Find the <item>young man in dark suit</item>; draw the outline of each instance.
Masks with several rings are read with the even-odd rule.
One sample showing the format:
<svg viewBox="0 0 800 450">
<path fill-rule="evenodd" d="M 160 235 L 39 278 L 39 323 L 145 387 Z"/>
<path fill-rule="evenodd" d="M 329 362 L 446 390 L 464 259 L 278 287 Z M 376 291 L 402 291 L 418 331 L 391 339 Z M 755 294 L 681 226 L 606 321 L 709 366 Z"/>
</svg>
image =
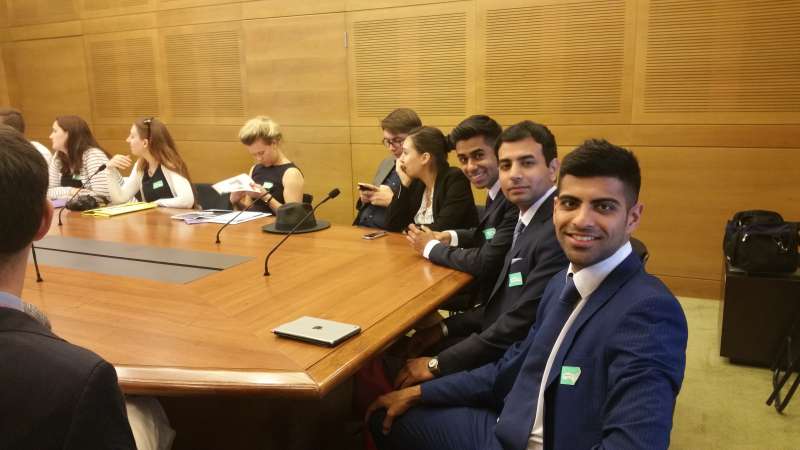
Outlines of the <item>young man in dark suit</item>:
<svg viewBox="0 0 800 450">
<path fill-rule="evenodd" d="M 381 122 L 383 137 L 382 142 L 391 153 L 379 165 L 371 185 L 366 183 L 359 183 L 359 199 L 356 205 L 357 215 L 352 225 L 375 228 L 386 228 L 386 214 L 387 208 L 401 187 L 401 177 L 406 175 L 397 169 L 397 160 L 401 156 L 403 142 L 410 132 L 422 126 L 420 118 L 413 110 L 406 108 L 398 108 L 387 115 Z"/>
<path fill-rule="evenodd" d="M 385 414 L 375 414 L 371 421 L 373 435 L 381 448 L 515 450 L 617 448 L 650 450 L 668 448 L 674 405 L 684 376 L 687 323 L 678 301 L 658 279 L 646 273 L 638 256 L 631 251 L 630 236 L 640 223 L 643 207 L 638 200 L 641 180 L 638 162 L 631 152 L 603 141 L 588 140 L 564 159 L 559 176 L 559 190 L 553 218 L 558 238 L 570 261 L 570 266 L 549 281 L 534 324 L 526 338 L 509 349 L 499 361 L 382 396 L 369 409 L 388 408 Z M 419 402 L 424 406 L 408 409 Z"/>
<path fill-rule="evenodd" d="M 569 263 L 556 239 L 552 221 L 556 174 L 559 166 L 555 138 L 546 126 L 529 121 L 523 121 L 504 130 L 494 147 L 499 160 L 499 177 L 503 193 L 509 202 L 515 206 L 516 219 L 509 249 L 489 293 L 477 307 L 445 319 L 441 324 L 422 330 L 418 338 L 412 338 L 411 347 L 417 346 L 428 350 L 426 356 L 409 359 L 395 378 L 395 387 L 401 388 L 439 376 L 477 367 L 497 359 L 515 342 L 524 338 L 536 317 L 536 311 L 547 281 Z"/>
<path fill-rule="evenodd" d="M 477 227 L 472 228 L 435 232 L 426 227 L 408 227 L 407 237 L 413 248 L 432 262 L 471 274 L 475 280 L 446 303 L 443 309 L 466 310 L 482 299 L 490 295 L 505 255 L 510 247 L 514 228 L 518 218 L 517 206 L 507 201 L 501 189 L 498 173 L 498 163 L 494 148 L 502 129 L 496 121 L 485 115 L 472 115 L 460 123 L 450 132 L 449 139 L 454 148 L 462 171 L 474 188 L 487 190 L 485 207 Z"/>
<path fill-rule="evenodd" d="M 0 373 L 0 449 L 56 449 L 136 449 L 114 368 L 96 354 L 68 343 L 51 332 L 47 326 L 27 314 L 25 304 L 20 298 L 32 242 L 45 236 L 49 229 L 53 213 L 52 206 L 47 198 L 48 174 L 44 159 L 20 133 L 4 125 L 0 127 L 0 249 L 0 359 L 3 363 Z"/>
</svg>

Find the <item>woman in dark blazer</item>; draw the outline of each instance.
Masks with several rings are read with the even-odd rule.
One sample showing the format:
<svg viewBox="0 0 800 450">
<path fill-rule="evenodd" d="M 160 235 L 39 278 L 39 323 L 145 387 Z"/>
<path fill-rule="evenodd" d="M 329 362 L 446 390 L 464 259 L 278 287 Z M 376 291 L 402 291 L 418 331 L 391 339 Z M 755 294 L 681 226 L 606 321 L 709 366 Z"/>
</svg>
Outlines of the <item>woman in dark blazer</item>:
<svg viewBox="0 0 800 450">
<path fill-rule="evenodd" d="M 448 166 L 447 157 L 450 147 L 444 134 L 436 128 L 426 126 L 413 131 L 403 142 L 403 153 L 397 161 L 397 172 L 401 179 L 401 188 L 388 207 L 386 224 L 388 230 L 397 231 L 405 229 L 409 224 L 425 225 L 435 231 L 450 229 L 470 228 L 477 225 L 478 217 L 469 181 L 458 168 Z"/>
</svg>

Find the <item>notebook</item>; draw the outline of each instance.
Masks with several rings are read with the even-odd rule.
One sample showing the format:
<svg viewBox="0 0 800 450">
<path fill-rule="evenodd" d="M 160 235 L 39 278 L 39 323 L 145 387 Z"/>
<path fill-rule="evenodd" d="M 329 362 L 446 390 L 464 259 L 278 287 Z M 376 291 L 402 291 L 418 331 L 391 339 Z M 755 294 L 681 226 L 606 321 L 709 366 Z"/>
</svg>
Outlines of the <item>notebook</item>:
<svg viewBox="0 0 800 450">
<path fill-rule="evenodd" d="M 338 322 L 317 318 L 307 316 L 303 316 L 297 320 L 283 324 L 272 330 L 274 333 L 279 336 L 332 347 L 361 332 L 361 328 L 357 325 Z"/>
</svg>

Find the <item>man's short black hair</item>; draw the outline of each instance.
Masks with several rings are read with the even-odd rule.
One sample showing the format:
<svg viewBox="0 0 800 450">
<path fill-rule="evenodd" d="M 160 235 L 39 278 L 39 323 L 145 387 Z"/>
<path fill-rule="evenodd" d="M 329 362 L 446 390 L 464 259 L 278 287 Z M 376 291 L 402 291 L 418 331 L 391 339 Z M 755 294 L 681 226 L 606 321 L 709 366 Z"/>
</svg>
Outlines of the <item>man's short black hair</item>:
<svg viewBox="0 0 800 450">
<path fill-rule="evenodd" d="M 10 126 L 15 129 L 24 134 L 25 132 L 25 122 L 21 112 L 19 110 L 12 108 L 4 107 L 0 109 L 0 124 L 4 124 Z"/>
<path fill-rule="evenodd" d="M 506 142 L 516 142 L 531 138 L 542 146 L 542 151 L 546 164 L 550 164 L 557 156 L 557 147 L 555 137 L 546 126 L 529 120 L 525 120 L 509 127 L 501 133 L 495 145 L 495 155 L 499 157 L 499 148 Z"/>
<path fill-rule="evenodd" d="M 602 139 L 588 139 L 564 158 L 561 164 L 558 181 L 559 187 L 562 179 L 565 175 L 569 175 L 580 178 L 599 177 L 610 177 L 619 179 L 624 184 L 628 209 L 637 203 L 641 185 L 641 178 L 640 167 L 637 159 L 631 151 L 608 142 Z"/>
<path fill-rule="evenodd" d="M 45 207 L 48 185 L 48 171 L 46 162 L 42 156 L 25 138 L 21 133 L 7 125 L 0 125 L 0 212 L 0 261 L 24 248 L 31 243 L 40 226 Z"/>
<path fill-rule="evenodd" d="M 449 141 L 453 149 L 459 141 L 467 140 L 477 136 L 482 136 L 484 141 L 489 147 L 494 148 L 496 142 L 502 131 L 502 127 L 493 119 L 486 115 L 472 115 L 461 122 L 453 129 L 449 135 Z"/>
</svg>

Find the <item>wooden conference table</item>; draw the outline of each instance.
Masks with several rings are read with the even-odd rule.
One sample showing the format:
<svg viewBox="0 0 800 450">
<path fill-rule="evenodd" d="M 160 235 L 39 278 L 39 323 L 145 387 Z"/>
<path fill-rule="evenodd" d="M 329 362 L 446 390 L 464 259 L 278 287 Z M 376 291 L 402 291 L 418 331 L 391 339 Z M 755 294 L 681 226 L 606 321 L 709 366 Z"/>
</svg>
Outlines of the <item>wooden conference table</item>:
<svg viewBox="0 0 800 450">
<path fill-rule="evenodd" d="M 187 283 L 173 283 L 120 275 L 112 275 L 41 264 L 44 283 L 36 283 L 33 265 L 29 264 L 23 297 L 41 308 L 50 318 L 55 334 L 94 351 L 115 365 L 124 392 L 163 395 L 252 393 L 284 397 L 321 397 L 354 373 L 364 361 L 378 353 L 470 279 L 467 275 L 432 265 L 411 250 L 402 235 L 394 234 L 372 241 L 361 239 L 366 229 L 334 225 L 327 230 L 293 236 L 270 258 L 270 277 L 263 277 L 263 263 L 266 252 L 284 236 L 260 231 L 274 217 L 231 226 L 222 233 L 222 244 L 214 244 L 218 224 L 187 225 L 169 217 L 180 211 L 160 208 L 106 219 L 87 217 L 65 210 L 62 228 L 54 221 L 48 236 L 71 237 L 154 247 L 247 256 L 253 259 Z M 271 330 L 276 326 L 305 315 L 358 324 L 363 333 L 334 348 L 328 348 L 276 337 Z"/>
</svg>

